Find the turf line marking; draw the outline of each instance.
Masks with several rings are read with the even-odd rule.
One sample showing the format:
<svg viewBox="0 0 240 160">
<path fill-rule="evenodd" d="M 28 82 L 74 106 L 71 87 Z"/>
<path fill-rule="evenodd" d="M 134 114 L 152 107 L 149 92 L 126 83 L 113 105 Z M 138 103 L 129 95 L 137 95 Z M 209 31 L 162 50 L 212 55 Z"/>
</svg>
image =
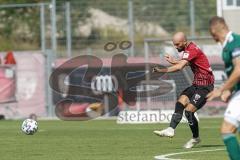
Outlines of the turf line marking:
<svg viewBox="0 0 240 160">
<path fill-rule="evenodd" d="M 185 160 L 183 159 L 177 159 L 167 158 L 170 156 L 178 155 L 187 154 L 194 153 L 207 152 L 211 152 L 224 150 L 226 149 L 221 148 L 223 149 L 217 149 L 207 150 L 193 151 L 181 152 L 175 153 L 171 153 L 157 156 L 153 157 L 156 159 L 154 160 Z"/>
</svg>

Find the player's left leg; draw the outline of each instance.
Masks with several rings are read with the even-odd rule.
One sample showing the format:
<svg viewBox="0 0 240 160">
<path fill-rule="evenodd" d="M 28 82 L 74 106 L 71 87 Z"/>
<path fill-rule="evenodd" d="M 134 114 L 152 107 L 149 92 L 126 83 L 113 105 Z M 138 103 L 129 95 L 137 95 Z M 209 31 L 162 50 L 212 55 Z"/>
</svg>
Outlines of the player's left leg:
<svg viewBox="0 0 240 160">
<path fill-rule="evenodd" d="M 199 132 L 199 128 L 198 121 L 195 115 L 193 114 L 195 113 L 197 109 L 194 105 L 190 104 L 189 103 L 185 109 L 185 115 L 188 121 L 189 126 L 192 132 L 192 136 L 193 135 L 191 139 L 184 145 L 185 146 L 183 147 L 188 149 L 193 147 L 199 143 L 200 143 L 201 139 L 200 141 Z"/>
<path fill-rule="evenodd" d="M 224 120 L 221 128 L 221 132 L 224 143 L 227 149 L 227 151 L 231 160 L 239 160 L 240 158 L 240 149 L 238 141 L 235 134 L 237 129 L 236 126 L 225 120 Z"/>
<path fill-rule="evenodd" d="M 194 114 L 196 111 L 200 109 L 205 105 L 206 101 L 206 97 L 209 92 L 212 91 L 213 87 L 213 85 L 209 85 L 211 86 L 196 86 L 196 89 L 194 94 L 190 100 L 190 103 L 186 106 L 185 111 L 185 115 L 188 121 L 190 129 L 191 129 L 192 133 L 192 139 L 191 139 L 183 146 L 186 148 L 191 148 L 195 146 L 196 144 L 200 143 L 199 130 L 198 120 L 197 119 Z"/>
<path fill-rule="evenodd" d="M 193 136 L 193 138 L 198 138 L 199 136 L 198 120 L 197 119 L 195 115 L 194 114 L 197 110 L 197 109 L 194 105 L 190 104 L 188 104 L 185 110 L 185 115 L 188 121 L 189 126 L 191 129 Z"/>
<path fill-rule="evenodd" d="M 229 103 L 224 115 L 224 120 L 221 128 L 221 132 L 223 140 L 227 149 L 227 151 L 231 160 L 239 160 L 240 158 L 240 150 L 239 143 L 237 139 L 235 134 L 240 123 L 240 112 L 239 108 L 240 102 L 240 91 L 239 91 L 234 94 L 229 102 Z"/>
</svg>

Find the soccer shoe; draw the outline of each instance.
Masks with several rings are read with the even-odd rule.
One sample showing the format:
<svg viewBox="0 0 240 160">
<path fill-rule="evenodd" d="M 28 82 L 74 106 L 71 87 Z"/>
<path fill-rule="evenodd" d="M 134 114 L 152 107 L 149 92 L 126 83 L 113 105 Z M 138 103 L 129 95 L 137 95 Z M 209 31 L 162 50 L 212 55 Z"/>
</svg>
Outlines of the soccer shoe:
<svg viewBox="0 0 240 160">
<path fill-rule="evenodd" d="M 188 149 L 192 148 L 197 145 L 197 144 L 201 142 L 200 138 L 193 138 L 189 140 L 184 146 L 184 148 Z"/>
<path fill-rule="evenodd" d="M 159 136 L 164 137 L 168 137 L 172 138 L 174 135 L 174 129 L 170 127 L 167 127 L 169 128 L 159 131 L 160 130 L 155 130 L 154 133 Z"/>
</svg>

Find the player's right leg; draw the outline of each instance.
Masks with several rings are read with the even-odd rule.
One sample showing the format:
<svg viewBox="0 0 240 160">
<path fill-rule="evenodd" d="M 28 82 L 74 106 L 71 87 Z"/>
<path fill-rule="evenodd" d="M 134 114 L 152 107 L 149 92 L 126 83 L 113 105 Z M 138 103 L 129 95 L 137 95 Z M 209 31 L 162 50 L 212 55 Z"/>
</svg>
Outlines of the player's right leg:
<svg viewBox="0 0 240 160">
<path fill-rule="evenodd" d="M 237 139 L 235 134 L 238 127 L 239 127 L 240 113 L 239 107 L 240 101 L 240 91 L 239 91 L 237 92 L 236 92 L 229 102 L 228 106 L 225 112 L 224 119 L 221 129 L 221 132 L 223 140 L 227 149 L 227 151 L 231 160 L 240 160 L 240 150 L 239 143 Z"/>
<path fill-rule="evenodd" d="M 164 137 L 173 137 L 175 134 L 175 130 L 180 121 L 181 121 L 183 114 L 184 109 L 189 100 L 189 98 L 187 96 L 183 95 L 182 94 L 176 103 L 175 107 L 175 111 L 173 115 L 172 116 L 171 120 L 170 125 L 169 127 L 163 130 L 155 130 L 154 133 L 159 136 Z"/>
<path fill-rule="evenodd" d="M 163 137 L 173 137 L 175 132 L 174 131 L 177 126 L 181 120 L 183 115 L 183 112 L 185 107 L 182 103 L 178 101 L 175 106 L 175 110 L 174 114 L 173 114 L 171 119 L 170 126 L 167 128 L 163 130 L 155 130 L 154 132 L 155 134 L 160 136 Z"/>
</svg>

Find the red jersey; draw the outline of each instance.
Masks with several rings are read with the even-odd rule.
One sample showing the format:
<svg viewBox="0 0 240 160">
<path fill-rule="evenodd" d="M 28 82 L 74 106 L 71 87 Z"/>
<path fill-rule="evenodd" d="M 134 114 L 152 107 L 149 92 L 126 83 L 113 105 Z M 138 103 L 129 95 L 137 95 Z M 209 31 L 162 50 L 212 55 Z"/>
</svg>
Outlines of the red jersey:
<svg viewBox="0 0 240 160">
<path fill-rule="evenodd" d="M 209 85 L 214 84 L 214 78 L 211 67 L 208 60 L 206 56 L 203 52 L 197 45 L 192 42 L 191 41 L 185 49 L 183 53 L 182 59 L 186 60 L 188 61 L 192 71 L 194 75 L 194 79 L 192 84 L 195 85 L 201 86 L 204 85 Z"/>
</svg>

